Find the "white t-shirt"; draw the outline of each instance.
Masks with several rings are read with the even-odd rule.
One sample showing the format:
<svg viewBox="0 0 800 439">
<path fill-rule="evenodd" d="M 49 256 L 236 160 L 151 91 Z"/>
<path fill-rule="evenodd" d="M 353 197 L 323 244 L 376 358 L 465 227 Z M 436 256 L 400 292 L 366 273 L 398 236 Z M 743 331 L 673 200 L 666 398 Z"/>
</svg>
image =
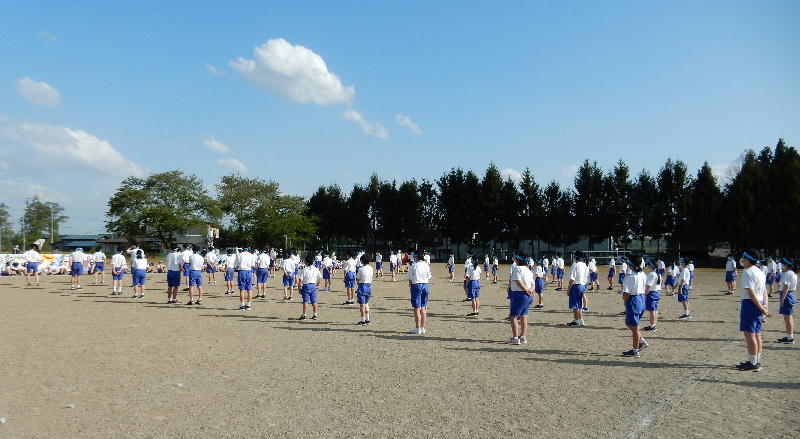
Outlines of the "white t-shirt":
<svg viewBox="0 0 800 439">
<path fill-rule="evenodd" d="M 136 270 L 146 270 L 148 266 L 147 259 L 143 257 L 141 259 L 135 258 L 133 258 L 131 264 L 133 269 Z"/>
<path fill-rule="evenodd" d="M 549 267 L 549 263 L 550 264 L 548 259 L 546 258 L 544 258 L 542 262 L 542 264 L 545 268 Z"/>
<path fill-rule="evenodd" d="M 676 279 L 676 284 L 680 286 L 682 282 L 683 284 L 684 282 L 687 286 L 688 285 L 690 278 L 690 271 L 687 266 L 682 269 L 683 270 L 679 269 L 678 272 L 678 276 Z"/>
<path fill-rule="evenodd" d="M 735 261 L 731 259 L 732 260 L 728 260 L 726 264 L 726 271 L 730 271 L 729 272 L 737 270 L 736 269 L 736 263 Z"/>
<path fill-rule="evenodd" d="M 451 255 L 448 259 L 448 264 L 453 265 L 455 261 L 455 259 L 453 255 Z"/>
<path fill-rule="evenodd" d="M 395 264 L 396 266 L 397 260 L 397 256 L 395 254 L 391 254 L 390 257 L 390 264 Z"/>
<path fill-rule="evenodd" d="M 375 256 L 375 261 L 378 262 L 382 262 L 382 257 L 381 253 L 376 253 Z"/>
<path fill-rule="evenodd" d="M 191 263 L 191 258 L 194 252 L 190 249 L 186 249 L 181 253 L 182 255 L 182 263 L 185 264 Z"/>
<path fill-rule="evenodd" d="M 556 261 L 557 267 L 558 269 L 562 269 L 563 270 L 565 266 L 565 262 L 563 258 L 559 257 Z"/>
<path fill-rule="evenodd" d="M 597 272 L 597 268 L 596 263 L 594 259 L 591 259 L 588 264 L 588 268 L 590 272 L 595 273 Z"/>
<path fill-rule="evenodd" d="M 645 274 L 641 272 L 636 272 L 626 277 L 624 282 L 627 287 L 626 292 L 630 295 L 641 295 L 645 293 L 645 288 L 647 284 L 647 278 Z"/>
<path fill-rule="evenodd" d="M 493 263 L 494 266 L 498 266 L 499 264 L 499 260 L 496 258 L 494 258 L 492 263 Z"/>
<path fill-rule="evenodd" d="M 102 252 L 99 251 L 93 254 L 94 262 L 96 263 L 100 262 L 104 262 L 106 258 L 106 255 Z"/>
<path fill-rule="evenodd" d="M 319 254 L 318 253 L 315 257 L 315 262 L 321 262 L 322 260 L 322 256 Z"/>
<path fill-rule="evenodd" d="M 423 258 L 425 262 L 427 262 L 429 265 L 430 263 L 431 258 L 429 254 L 425 254 Z"/>
<path fill-rule="evenodd" d="M 284 258 L 282 265 L 282 269 L 287 273 L 293 273 L 297 267 L 298 263 L 297 265 L 294 260 L 291 258 L 286 258 L 285 260 Z"/>
<path fill-rule="evenodd" d="M 77 263 L 82 263 L 86 260 L 86 255 L 82 252 L 78 251 L 71 253 L 71 262 L 74 263 L 79 262 Z"/>
<path fill-rule="evenodd" d="M 579 261 L 572 265 L 570 274 L 570 278 L 575 284 L 580 285 L 585 285 L 588 283 L 589 275 L 589 270 L 586 264 L 582 261 Z M 560 258 L 559 261 L 563 261 Z"/>
<path fill-rule="evenodd" d="M 329 257 L 327 256 L 322 259 L 322 266 L 325 268 L 330 268 L 332 264 L 332 259 Z"/>
<path fill-rule="evenodd" d="M 767 265 L 769 274 L 770 273 L 775 273 L 777 270 L 776 264 L 774 261 L 770 261 Z"/>
<path fill-rule="evenodd" d="M 373 279 L 373 268 L 368 264 L 360 267 L 357 273 L 356 277 L 358 284 L 371 284 Z"/>
<path fill-rule="evenodd" d="M 258 256 L 257 263 L 257 268 L 262 268 L 264 269 L 269 268 L 270 262 L 270 258 L 268 254 L 266 253 L 262 253 Z"/>
<path fill-rule="evenodd" d="M 235 268 L 239 270 L 251 270 L 255 262 L 255 258 L 253 254 L 247 251 L 243 251 L 236 255 L 235 264 Z"/>
<path fill-rule="evenodd" d="M 750 298 L 746 290 L 748 288 L 753 290 L 758 301 L 763 304 L 765 295 L 766 285 L 766 277 L 762 270 L 755 266 L 751 266 L 743 271 L 741 278 L 741 285 L 742 287 L 740 297 L 743 300 Z"/>
<path fill-rule="evenodd" d="M 180 271 L 180 261 L 182 257 L 181 253 L 177 252 L 172 252 L 167 255 L 167 271 Z M 112 261 L 113 263 L 113 256 Z"/>
<path fill-rule="evenodd" d="M 525 291 L 519 287 L 516 281 L 520 281 L 524 285 L 530 290 L 533 289 L 534 283 L 534 278 L 533 273 L 529 270 L 527 266 L 517 265 L 513 265 L 511 271 L 511 280 L 510 287 L 511 291 Z"/>
<path fill-rule="evenodd" d="M 352 258 L 350 258 L 345 261 L 343 266 L 343 270 L 347 272 L 351 272 L 355 273 L 357 270 L 356 261 Z"/>
<path fill-rule="evenodd" d="M 660 260 L 657 263 L 657 269 L 665 270 L 665 265 L 664 261 Z"/>
<path fill-rule="evenodd" d="M 658 281 L 658 275 L 656 271 L 651 271 L 647 276 L 646 280 L 646 284 L 649 288 L 649 291 L 655 291 L 657 292 L 661 290 L 661 285 Z"/>
<path fill-rule="evenodd" d="M 205 259 L 206 263 L 213 267 L 217 266 L 217 255 L 215 251 L 208 251 Z"/>
<path fill-rule="evenodd" d="M 481 271 L 482 271 L 480 266 L 476 266 L 474 269 L 471 267 L 467 270 L 467 274 L 470 280 L 480 280 L 481 275 Z"/>
<path fill-rule="evenodd" d="M 620 272 L 624 274 L 627 274 L 628 268 L 627 263 L 623 262 L 620 267 Z"/>
<path fill-rule="evenodd" d="M 540 265 L 537 265 L 535 269 L 535 277 L 538 278 L 544 278 L 545 276 L 544 268 Z"/>
<path fill-rule="evenodd" d="M 418 261 L 410 266 L 407 277 L 410 280 L 412 284 L 421 284 L 428 283 L 432 276 L 429 264 L 423 260 L 422 261 Z"/>
<path fill-rule="evenodd" d="M 124 256 L 122 254 L 118 253 L 112 256 L 111 261 L 112 265 L 117 268 L 122 267 L 126 264 L 126 260 Z"/>
<path fill-rule="evenodd" d="M 691 272 L 692 272 L 696 269 L 695 268 L 693 263 L 689 263 L 687 266 L 687 269 Z"/>
<path fill-rule="evenodd" d="M 31 249 L 31 250 L 26 251 L 23 255 L 23 257 L 26 262 L 30 262 L 37 263 L 42 261 L 42 259 L 40 255 L 37 251 Z"/>
<path fill-rule="evenodd" d="M 312 265 L 312 266 L 305 267 L 301 274 L 302 284 L 316 284 L 322 276 L 321 272 L 316 267 Z"/>
<path fill-rule="evenodd" d="M 201 271 L 203 268 L 205 260 L 200 254 L 193 254 L 191 259 L 190 266 L 190 271 Z"/>
<path fill-rule="evenodd" d="M 797 284 L 797 276 L 793 269 L 788 271 L 784 272 L 781 278 L 781 287 L 782 285 L 781 291 L 783 290 L 783 286 L 788 286 L 788 291 L 795 291 Z"/>
</svg>

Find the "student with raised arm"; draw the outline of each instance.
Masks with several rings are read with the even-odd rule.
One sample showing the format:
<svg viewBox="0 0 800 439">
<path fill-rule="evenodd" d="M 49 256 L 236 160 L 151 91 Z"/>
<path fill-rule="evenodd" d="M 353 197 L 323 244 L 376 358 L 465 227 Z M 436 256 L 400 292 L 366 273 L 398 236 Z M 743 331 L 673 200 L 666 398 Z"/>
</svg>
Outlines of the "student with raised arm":
<svg viewBox="0 0 800 439">
<path fill-rule="evenodd" d="M 747 361 L 740 363 L 736 368 L 742 371 L 759 371 L 761 367 L 760 357 L 762 349 L 761 327 L 764 316 L 772 317 L 764 305 L 766 300 L 766 275 L 756 266 L 761 255 L 755 250 L 749 249 L 743 253 L 740 262 L 743 268 L 741 283 L 740 331 L 743 332 L 747 347 L 748 355 Z"/>
<path fill-rule="evenodd" d="M 426 309 L 428 305 L 429 287 L 429 282 L 432 277 L 429 264 L 422 259 L 417 252 L 412 252 L 411 257 L 415 263 L 411 264 L 407 274 L 410 296 L 411 305 L 414 311 L 415 327 L 409 333 L 421 335 L 426 333 L 425 327 L 427 314 Z"/>
<path fill-rule="evenodd" d="M 35 285 L 40 287 L 39 269 L 39 265 L 44 261 L 38 251 L 38 247 L 36 244 L 32 244 L 29 248 L 23 255 L 23 257 L 26 262 L 26 285 L 29 286 L 33 285 L 32 278 L 35 280 Z"/>
</svg>

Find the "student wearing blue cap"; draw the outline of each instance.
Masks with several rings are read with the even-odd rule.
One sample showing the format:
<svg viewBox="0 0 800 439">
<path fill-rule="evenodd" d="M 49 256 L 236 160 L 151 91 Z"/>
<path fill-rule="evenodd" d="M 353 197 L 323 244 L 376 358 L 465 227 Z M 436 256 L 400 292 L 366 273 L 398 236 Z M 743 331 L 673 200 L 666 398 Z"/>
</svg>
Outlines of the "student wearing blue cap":
<svg viewBox="0 0 800 439">
<path fill-rule="evenodd" d="M 418 252 L 412 252 L 411 257 L 413 262 L 408 270 L 407 277 L 410 290 L 410 299 L 412 307 L 414 311 L 415 323 L 415 328 L 409 332 L 413 334 L 425 334 L 426 314 L 426 309 L 428 305 L 429 285 L 429 281 L 432 277 L 429 264 L 419 257 Z"/>
<path fill-rule="evenodd" d="M 739 262 L 744 268 L 742 273 L 741 286 L 740 330 L 744 335 L 746 342 L 748 354 L 748 360 L 739 364 L 737 368 L 743 371 L 759 371 L 761 367 L 761 358 L 762 346 L 761 329 L 763 318 L 772 316 L 766 307 L 766 275 L 757 266 L 760 255 L 755 249 L 749 249 L 743 253 Z"/>
<path fill-rule="evenodd" d="M 642 268 L 637 261 L 637 257 L 625 261 L 631 269 L 631 274 L 627 275 L 625 280 L 626 286 L 623 298 L 625 305 L 625 324 L 631 332 L 632 336 L 632 349 L 623 353 L 623 356 L 640 358 L 640 350 L 648 346 L 648 344 L 641 335 L 639 327 L 641 318 L 645 308 L 645 295 L 647 280 L 646 275 L 642 272 Z"/>
<path fill-rule="evenodd" d="M 534 287 L 534 277 L 530 270 L 526 265 L 527 256 L 523 254 L 518 254 L 514 253 L 513 258 L 515 263 L 511 269 L 511 276 L 508 289 L 510 302 L 509 319 L 512 331 L 512 337 L 508 340 L 507 344 L 517 345 L 526 344 L 527 340 L 526 336 L 527 330 L 529 309 L 533 301 Z"/>
<path fill-rule="evenodd" d="M 786 266 L 786 271 L 781 274 L 779 312 L 783 316 L 786 327 L 786 336 L 776 341 L 780 343 L 794 344 L 793 331 L 793 311 L 796 300 L 794 291 L 797 285 L 797 276 L 795 272 L 796 259 L 785 257 L 780 259 L 780 263 Z"/>
</svg>

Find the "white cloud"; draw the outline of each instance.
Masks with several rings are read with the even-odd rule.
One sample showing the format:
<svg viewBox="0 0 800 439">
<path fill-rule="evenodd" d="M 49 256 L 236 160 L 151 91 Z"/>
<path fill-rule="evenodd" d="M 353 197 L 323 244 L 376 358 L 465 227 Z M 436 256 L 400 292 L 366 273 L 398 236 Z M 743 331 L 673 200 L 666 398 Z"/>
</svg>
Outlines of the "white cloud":
<svg viewBox="0 0 800 439">
<path fill-rule="evenodd" d="M 355 95 L 354 86 L 344 86 L 338 76 L 330 72 L 323 58 L 311 50 L 303 46 L 291 44 L 282 38 L 269 40 L 253 50 L 254 59 L 238 58 L 229 62 L 230 67 L 237 71 L 246 79 L 269 92 L 294 102 L 327 105 L 352 102 Z"/>
<path fill-rule="evenodd" d="M 39 82 L 27 77 L 17 80 L 16 90 L 27 100 L 37 105 L 52 108 L 58 107 L 61 103 L 61 94 L 54 88 L 45 82 Z"/>
<path fill-rule="evenodd" d="M 517 183 L 518 183 L 522 180 L 522 176 L 521 172 L 511 168 L 506 168 L 500 171 L 501 176 L 504 180 L 508 178 L 512 178 L 510 179 Z"/>
<path fill-rule="evenodd" d="M 50 42 L 54 43 L 58 41 L 58 38 L 54 35 L 51 34 L 46 31 L 40 31 L 40 36 Z"/>
<path fill-rule="evenodd" d="M 718 165 L 711 165 L 712 172 L 720 186 L 724 186 L 733 180 L 740 170 L 741 166 L 741 161 Z"/>
<path fill-rule="evenodd" d="M 562 175 L 565 177 L 570 178 L 574 176 L 577 172 L 579 168 L 577 165 L 570 165 L 563 168 L 562 169 Z"/>
<path fill-rule="evenodd" d="M 54 202 L 63 203 L 72 201 L 70 196 L 52 190 L 40 184 L 8 179 L 0 179 L 0 187 L 4 188 L 3 194 L 6 199 L 14 204 L 22 204 L 23 200 L 37 195 L 43 202 Z"/>
<path fill-rule="evenodd" d="M 216 162 L 220 165 L 229 169 L 235 170 L 241 172 L 246 172 L 247 170 L 245 166 L 242 162 L 237 159 L 233 158 L 225 158 L 223 159 L 217 159 Z"/>
<path fill-rule="evenodd" d="M 81 168 L 119 177 L 125 177 L 131 175 L 140 176 L 144 174 L 144 169 L 122 155 L 108 142 L 83 131 L 61 126 L 42 124 L 22 124 L 1 129 L 0 136 L 16 142 L 31 146 L 40 154 L 36 159 L 38 165 L 46 164 L 52 168 L 72 169 Z"/>
<path fill-rule="evenodd" d="M 421 135 L 423 134 L 421 130 L 418 125 L 407 116 L 398 114 L 395 116 L 398 124 L 407 128 L 415 135 Z"/>
<path fill-rule="evenodd" d="M 388 138 L 388 130 L 381 124 L 376 122 L 372 122 L 365 119 L 363 117 L 357 110 L 349 109 L 342 113 L 342 117 L 347 120 L 355 122 L 359 124 L 363 132 L 368 135 L 379 138 L 384 139 Z"/>
<path fill-rule="evenodd" d="M 224 77 L 228 75 L 224 72 L 218 69 L 214 66 L 210 64 L 206 63 L 205 66 L 208 71 L 213 75 L 221 77 Z"/>
<path fill-rule="evenodd" d="M 230 147 L 227 145 L 219 141 L 215 138 L 211 136 L 207 135 L 203 135 L 204 139 L 204 145 L 209 149 L 216 152 L 222 153 L 226 153 L 230 151 Z"/>
</svg>

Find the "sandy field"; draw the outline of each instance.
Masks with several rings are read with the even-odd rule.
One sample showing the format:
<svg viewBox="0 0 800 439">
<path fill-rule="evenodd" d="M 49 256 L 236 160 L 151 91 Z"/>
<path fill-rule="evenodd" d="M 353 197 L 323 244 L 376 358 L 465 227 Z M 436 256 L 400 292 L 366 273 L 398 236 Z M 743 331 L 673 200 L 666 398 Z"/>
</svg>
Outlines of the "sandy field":
<svg viewBox="0 0 800 439">
<path fill-rule="evenodd" d="M 165 275 L 150 275 L 145 299 L 132 299 L 127 275 L 124 296 L 109 296 L 110 286 L 93 286 L 86 275 L 82 292 L 70 292 L 67 277 L 45 277 L 41 287 L 25 287 L 24 278 L 0 277 L 0 328 L 3 335 L 0 376 L 0 438 L 87 438 L 422 437 L 675 438 L 800 437 L 800 346 L 773 343 L 782 336 L 783 322 L 778 315 L 767 320 L 762 372 L 739 372 L 730 367 L 745 359 L 746 352 L 738 324 L 738 297 L 724 296 L 723 271 L 698 270 L 691 297 L 693 319 L 682 322 L 676 296 L 662 295 L 659 331 L 647 335 L 650 345 L 638 360 L 620 356 L 631 345 L 619 294 L 605 290 L 589 294 L 590 307 L 585 328 L 564 327 L 571 318 L 565 294 L 548 285 L 545 309 L 530 312 L 529 345 L 505 345 L 509 332 L 505 286 L 482 281 L 482 311 L 479 318 L 468 317 L 460 283 L 447 282 L 444 264 L 434 264 L 428 331 L 423 337 L 406 333 L 413 327 L 406 281 L 375 280 L 370 327 L 358 327 L 358 305 L 345 306 L 341 273 L 334 280 L 334 292 L 320 293 L 321 319 L 298 321 L 300 302 L 282 303 L 277 279 L 271 279 L 268 300 L 256 300 L 251 311 L 238 311 L 238 297 L 225 296 L 223 282 L 209 288 L 203 306 L 165 305 Z"/>
</svg>

